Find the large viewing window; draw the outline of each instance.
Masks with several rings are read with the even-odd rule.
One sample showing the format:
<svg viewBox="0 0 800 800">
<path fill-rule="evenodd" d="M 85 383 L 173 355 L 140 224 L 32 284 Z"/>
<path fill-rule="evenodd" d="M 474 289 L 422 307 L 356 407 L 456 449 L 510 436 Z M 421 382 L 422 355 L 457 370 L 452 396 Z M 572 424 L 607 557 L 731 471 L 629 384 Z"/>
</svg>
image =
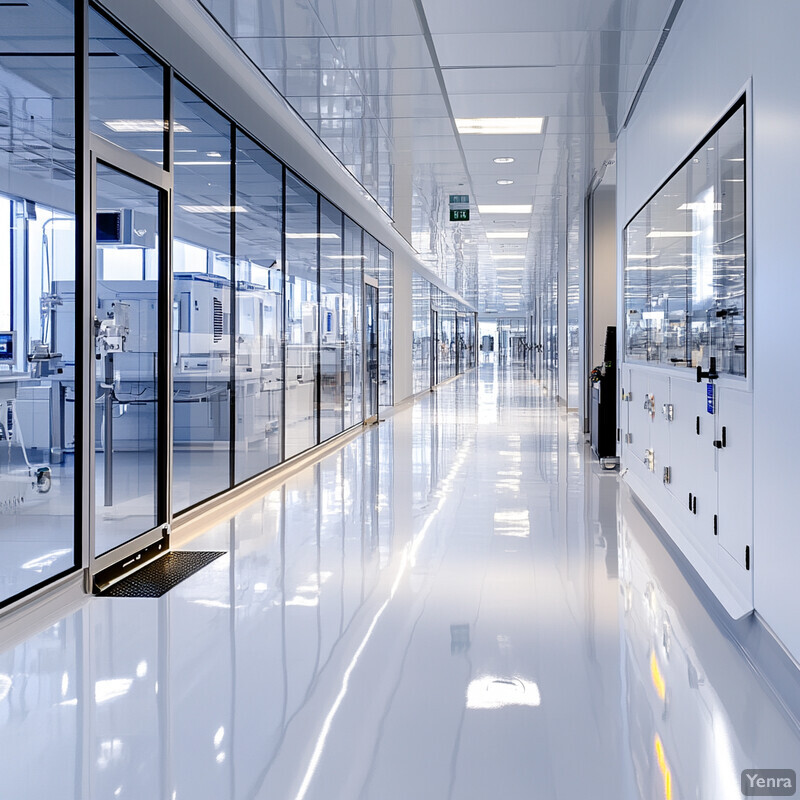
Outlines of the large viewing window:
<svg viewBox="0 0 800 800">
<path fill-rule="evenodd" d="M 174 83 L 175 152 L 191 152 L 191 156 L 174 160 L 173 324 L 173 505 L 176 513 L 230 487 L 230 472 L 232 348 L 231 325 L 232 310 L 231 289 L 231 123 L 185 85 Z"/>
<path fill-rule="evenodd" d="M 318 264 L 319 260 L 318 195 L 313 189 L 292 174 L 287 172 L 286 183 L 286 346 L 285 454 L 287 458 L 302 452 L 318 443 L 317 419 L 317 378 L 319 341 L 318 330 Z"/>
<path fill-rule="evenodd" d="M 736 106 L 630 222 L 625 231 L 625 360 L 675 367 L 708 368 L 710 356 L 715 358 L 718 373 L 741 376 L 746 374 L 746 211 L 745 108 L 743 100 Z"/>
<path fill-rule="evenodd" d="M 383 402 L 391 402 L 392 253 L 267 150 L 254 130 L 247 133 L 153 52 L 91 5 L 75 19 L 74 0 L 27 0 L 0 8 L 0 323 L 0 608 L 85 565 L 98 586 L 121 564 L 132 564 L 162 541 L 174 517 L 361 423 L 376 411 L 378 374 Z M 375 298 L 375 277 L 380 281 L 380 307 Z M 74 67 L 86 63 L 85 82 Z M 368 375 L 372 392 L 361 389 Z"/>
<path fill-rule="evenodd" d="M 239 132 L 237 136 L 235 219 L 236 223 L 235 396 L 236 413 L 235 426 L 236 451 L 235 458 L 235 479 L 240 481 L 262 472 L 280 462 L 283 409 L 282 340 L 283 335 L 282 210 L 283 177 L 281 165 L 250 138 Z"/>
<path fill-rule="evenodd" d="M 71 2 L 32 0 L 24 3 L 4 3 L 0 28 L 0 88 L 3 97 L 0 117 L 0 533 L 0 605 L 74 568 L 81 560 L 75 549 L 75 411 L 76 407 L 75 180 L 74 16 Z"/>
</svg>

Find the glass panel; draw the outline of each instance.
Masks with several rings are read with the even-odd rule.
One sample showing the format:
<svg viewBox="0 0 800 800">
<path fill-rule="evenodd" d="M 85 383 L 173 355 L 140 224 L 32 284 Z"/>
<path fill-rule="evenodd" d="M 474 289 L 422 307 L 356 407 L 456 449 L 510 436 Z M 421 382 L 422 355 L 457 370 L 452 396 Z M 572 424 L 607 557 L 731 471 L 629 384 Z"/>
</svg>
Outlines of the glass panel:
<svg viewBox="0 0 800 800">
<path fill-rule="evenodd" d="M 364 320 L 365 330 L 365 385 L 366 389 L 365 404 L 365 418 L 376 416 L 378 410 L 379 361 L 378 340 L 378 292 L 373 285 L 365 284 L 365 316 Z"/>
<path fill-rule="evenodd" d="M 345 348 L 346 368 L 348 374 L 345 395 L 345 425 L 349 427 L 363 421 L 362 398 L 362 300 L 363 281 L 362 272 L 363 266 L 362 229 L 349 219 L 345 217 L 345 229 L 344 250 L 345 306 L 347 313 L 345 322 L 346 338 Z"/>
<path fill-rule="evenodd" d="M 159 190 L 104 165 L 98 163 L 95 190 L 97 213 L 96 239 L 95 372 L 95 554 L 100 555 L 157 525 L 157 477 L 158 461 L 157 388 L 160 333 L 158 312 L 159 240 Z M 119 278 L 118 259 L 128 265 L 131 252 L 139 259 L 139 274 Z"/>
<path fill-rule="evenodd" d="M 240 133 L 237 137 L 236 180 L 236 347 L 235 386 L 236 424 L 235 477 L 238 482 L 264 471 L 281 460 L 282 415 L 283 411 L 282 348 L 283 321 L 282 304 L 282 165 L 246 136 Z"/>
<path fill-rule="evenodd" d="M 418 274 L 414 272 L 412 286 L 412 349 L 413 389 L 415 393 L 431 388 L 431 368 L 430 359 L 432 350 L 431 341 L 431 305 L 430 284 Z"/>
<path fill-rule="evenodd" d="M 146 159 L 159 164 L 163 163 L 167 124 L 164 112 L 164 69 L 156 60 L 98 12 L 89 8 L 89 64 L 90 128 L 93 133 Z M 176 131 L 182 128 L 176 121 Z"/>
<path fill-rule="evenodd" d="M 439 312 L 439 320 L 440 330 L 438 346 L 439 368 L 438 377 L 439 383 L 455 375 L 455 313 L 447 307 Z M 443 296 L 443 303 L 449 305 L 447 296 Z"/>
<path fill-rule="evenodd" d="M 75 135 L 73 14 L 71 2 L 32 1 L 2 8 L 0 39 L 0 83 L 3 99 L 0 115 L 0 519 L 0 603 L 75 566 L 74 545 L 75 280 Z"/>
<path fill-rule="evenodd" d="M 393 334 L 393 257 L 391 251 L 380 244 L 378 273 L 379 281 L 379 347 L 380 369 L 380 407 L 387 407 L 393 404 L 392 340 Z"/>
<path fill-rule="evenodd" d="M 173 444 L 174 450 L 173 509 L 178 512 L 230 487 L 230 389 L 232 377 L 231 337 L 231 140 L 230 123 L 183 84 L 175 82 L 175 150 L 192 151 L 192 159 L 175 160 L 174 179 L 173 304 Z"/>
<path fill-rule="evenodd" d="M 344 398 L 345 374 L 343 315 L 343 293 L 344 267 L 342 234 L 343 214 L 326 200 L 321 199 L 320 244 L 321 255 L 320 266 L 320 381 L 320 437 L 323 442 L 344 429 Z"/>
<path fill-rule="evenodd" d="M 430 324 L 432 336 L 431 341 L 431 356 L 430 385 L 433 386 L 437 385 L 439 381 L 439 351 L 440 333 L 439 318 L 438 313 L 435 309 L 431 308 L 430 313 Z M 431 287 L 432 297 L 437 290 Z"/>
<path fill-rule="evenodd" d="M 625 301 L 627 325 L 625 339 L 627 361 L 641 360 L 657 365 L 708 369 L 710 356 L 715 358 L 719 374 L 744 375 L 746 367 L 745 159 L 744 106 L 740 106 L 648 203 L 626 228 Z"/>
<path fill-rule="evenodd" d="M 318 247 L 320 243 L 317 214 L 317 192 L 290 173 L 286 175 L 286 347 L 285 454 L 287 458 L 317 444 L 317 384 L 318 332 Z"/>
</svg>

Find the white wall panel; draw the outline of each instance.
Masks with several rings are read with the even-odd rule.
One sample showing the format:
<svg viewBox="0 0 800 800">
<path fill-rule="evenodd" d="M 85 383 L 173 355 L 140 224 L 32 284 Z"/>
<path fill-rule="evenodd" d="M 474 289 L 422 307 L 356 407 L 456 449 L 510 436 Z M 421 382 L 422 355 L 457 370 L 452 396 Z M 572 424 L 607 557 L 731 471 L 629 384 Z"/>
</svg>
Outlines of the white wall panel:
<svg viewBox="0 0 800 800">
<path fill-rule="evenodd" d="M 795 578 L 800 559 L 795 484 L 800 431 L 792 410 L 780 401 L 800 395 L 800 372 L 786 368 L 796 344 L 796 306 L 800 291 L 800 270 L 796 269 L 797 187 L 800 183 L 800 162 L 796 159 L 797 133 L 800 128 L 800 96 L 795 85 L 800 63 L 795 33 L 800 26 L 800 5 L 790 0 L 753 3 L 748 0 L 707 0 L 683 5 L 629 127 L 620 135 L 618 160 L 620 229 L 694 148 L 750 80 L 751 190 L 751 233 L 749 268 L 753 300 L 748 311 L 752 334 L 753 480 L 753 572 L 755 608 L 796 658 L 800 658 L 800 624 L 795 610 L 800 606 L 800 585 Z M 750 512 L 741 506 L 745 485 L 721 482 L 721 507 Z M 747 535 L 743 528 L 726 545 L 738 553 Z M 737 458 L 746 469 L 748 456 L 746 442 Z"/>
</svg>

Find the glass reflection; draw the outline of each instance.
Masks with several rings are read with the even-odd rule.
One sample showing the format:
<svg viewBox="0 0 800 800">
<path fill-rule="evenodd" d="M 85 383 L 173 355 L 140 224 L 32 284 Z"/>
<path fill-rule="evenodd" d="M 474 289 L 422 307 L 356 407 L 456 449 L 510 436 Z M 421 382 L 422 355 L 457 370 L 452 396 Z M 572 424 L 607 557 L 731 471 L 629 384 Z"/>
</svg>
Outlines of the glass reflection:
<svg viewBox="0 0 800 800">
<path fill-rule="evenodd" d="M 414 272 L 412 286 L 412 353 L 413 387 L 415 393 L 429 389 L 431 385 L 431 354 L 432 350 L 431 335 L 431 286 L 426 280 Z"/>
<path fill-rule="evenodd" d="M 320 224 L 320 432 L 321 442 L 344 430 L 344 402 L 345 368 L 343 317 L 344 262 L 343 255 L 343 214 L 326 200 L 321 199 Z"/>
<path fill-rule="evenodd" d="M 150 161 L 160 164 L 164 163 L 164 147 L 167 128 L 164 101 L 164 69 L 159 63 L 130 38 L 91 7 L 89 13 L 89 60 L 90 128 L 93 133 Z M 185 123 L 176 124 L 176 131 L 185 129 Z M 186 149 L 180 152 L 186 158 Z"/>
<path fill-rule="evenodd" d="M 345 312 L 345 355 L 347 375 L 345 389 L 345 425 L 350 427 L 363 421 L 362 396 L 363 369 L 362 358 L 362 314 L 363 268 L 362 229 L 349 219 L 345 217 L 344 262 L 345 294 L 344 304 Z"/>
<path fill-rule="evenodd" d="M 379 299 L 379 348 L 380 370 L 380 407 L 390 407 L 393 402 L 393 380 L 392 357 L 394 296 L 393 287 L 393 263 L 392 252 L 380 244 L 378 259 Z"/>
<path fill-rule="evenodd" d="M 708 369 L 710 356 L 716 359 L 717 372 L 744 376 L 746 369 L 746 326 L 745 167 L 744 107 L 742 103 L 626 227 L 625 298 L 626 320 L 626 358 L 666 366 Z"/>
<path fill-rule="evenodd" d="M 282 353 L 283 316 L 282 311 L 282 269 L 281 260 L 283 167 L 255 142 L 241 133 L 237 133 L 235 222 L 236 230 L 235 400 L 236 412 L 235 439 L 235 480 L 239 482 L 280 463 L 283 407 Z"/>
<path fill-rule="evenodd" d="M 173 344 L 172 361 L 174 372 L 173 416 L 173 507 L 176 513 L 230 487 L 230 410 L 232 370 L 231 303 L 231 124 L 183 83 L 175 82 L 175 149 L 191 150 L 197 154 L 190 159 L 175 160 L 174 176 L 173 261 Z"/>
<path fill-rule="evenodd" d="M 319 253 L 318 218 L 318 194 L 288 171 L 286 177 L 286 368 L 285 401 L 285 457 L 290 457 L 307 449 L 317 443 L 317 364 L 319 340 L 318 331 L 318 257 Z"/>
<path fill-rule="evenodd" d="M 98 163 L 95 187 L 97 211 L 96 233 L 95 342 L 95 555 L 105 552 L 156 526 L 158 519 L 158 469 L 159 460 L 158 399 L 160 325 L 159 320 L 160 232 L 159 228 L 160 190 Z"/>
<path fill-rule="evenodd" d="M 74 22 L 72 2 L 33 0 L 0 8 L 0 86 L 3 94 L 0 130 L 0 532 L 0 604 L 74 567 L 75 373 L 75 159 Z M 3 752 L 12 753 L 17 745 L 11 740 L 3 744 Z M 6 691 L 4 679 L 0 681 L 0 696 Z"/>
</svg>

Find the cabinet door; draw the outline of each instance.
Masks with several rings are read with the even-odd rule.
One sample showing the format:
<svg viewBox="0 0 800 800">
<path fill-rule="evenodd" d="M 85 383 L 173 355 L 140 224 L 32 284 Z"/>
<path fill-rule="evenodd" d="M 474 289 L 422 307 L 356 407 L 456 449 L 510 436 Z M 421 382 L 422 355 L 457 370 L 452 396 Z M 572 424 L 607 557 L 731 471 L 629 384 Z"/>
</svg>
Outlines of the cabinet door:
<svg viewBox="0 0 800 800">
<path fill-rule="evenodd" d="M 713 445 L 715 434 L 715 416 L 708 413 L 706 406 L 706 385 L 673 378 L 671 382 L 671 401 L 673 408 L 673 420 L 670 424 L 671 442 L 671 481 L 669 489 L 692 522 L 690 528 L 703 536 L 713 537 L 713 519 L 717 506 L 717 478 L 715 468 L 715 451 Z M 692 497 L 691 508 L 689 497 L 690 493 Z"/>
<path fill-rule="evenodd" d="M 630 394 L 630 402 L 626 403 L 628 407 L 628 428 L 631 441 L 628 447 L 628 459 L 625 464 L 633 472 L 648 481 L 652 481 L 652 473 L 648 466 L 644 463 L 646 451 L 651 448 L 651 435 L 652 421 L 649 412 L 645 410 L 644 404 L 649 392 L 649 381 L 648 374 L 644 371 L 633 369 L 630 373 L 629 381 L 630 387 L 625 387 Z"/>
<path fill-rule="evenodd" d="M 670 466 L 671 462 L 670 454 L 671 448 L 671 424 L 663 413 L 663 407 L 671 402 L 670 393 L 670 379 L 668 375 L 661 375 L 651 374 L 649 378 L 649 394 L 652 398 L 653 408 L 650 425 L 651 429 L 650 443 L 654 456 L 654 468 L 653 473 L 658 482 L 663 483 L 664 477 L 664 468 Z"/>
<path fill-rule="evenodd" d="M 630 403 L 622 399 L 630 390 L 631 370 L 624 365 L 620 372 L 618 390 L 619 423 L 620 429 L 620 447 L 621 461 L 626 467 L 633 454 L 627 442 L 627 438 L 630 431 L 630 415 L 629 411 Z"/>
<path fill-rule="evenodd" d="M 728 389 L 720 393 L 717 424 L 717 441 L 725 445 L 716 450 L 718 486 L 718 532 L 719 544 L 744 568 L 746 560 L 746 548 L 752 548 L 753 532 L 753 446 L 752 394 Z"/>
</svg>

